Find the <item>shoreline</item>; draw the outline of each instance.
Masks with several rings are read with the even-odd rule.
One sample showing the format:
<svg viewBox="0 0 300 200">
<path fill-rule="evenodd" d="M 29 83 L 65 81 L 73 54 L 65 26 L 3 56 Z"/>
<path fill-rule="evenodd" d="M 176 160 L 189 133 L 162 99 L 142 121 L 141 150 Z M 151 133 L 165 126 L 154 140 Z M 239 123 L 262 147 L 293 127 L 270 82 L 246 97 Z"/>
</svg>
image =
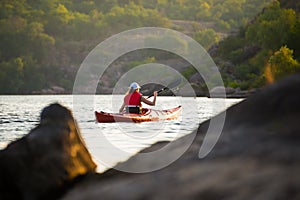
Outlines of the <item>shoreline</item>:
<svg viewBox="0 0 300 200">
<path fill-rule="evenodd" d="M 0 94 L 0 96 L 49 96 L 54 95 L 52 96 L 67 95 L 67 96 L 74 95 L 125 95 L 122 93 L 118 94 L 104 93 L 98 93 L 94 94 L 84 93 L 79 94 L 67 93 L 11 93 L 7 94 Z M 257 92 L 245 91 L 243 93 L 233 94 L 226 94 L 226 98 L 230 99 L 231 98 L 241 99 L 246 98 L 252 95 Z M 215 98 L 224 98 L 224 96 L 220 96 L 219 94 L 213 94 L 214 97 L 211 97 L 207 95 L 199 95 L 193 96 L 179 95 L 176 96 L 184 97 L 191 97 Z M 177 97 L 173 95 L 172 95 L 158 95 L 161 97 Z M 143 95 L 146 96 L 148 95 Z"/>
</svg>

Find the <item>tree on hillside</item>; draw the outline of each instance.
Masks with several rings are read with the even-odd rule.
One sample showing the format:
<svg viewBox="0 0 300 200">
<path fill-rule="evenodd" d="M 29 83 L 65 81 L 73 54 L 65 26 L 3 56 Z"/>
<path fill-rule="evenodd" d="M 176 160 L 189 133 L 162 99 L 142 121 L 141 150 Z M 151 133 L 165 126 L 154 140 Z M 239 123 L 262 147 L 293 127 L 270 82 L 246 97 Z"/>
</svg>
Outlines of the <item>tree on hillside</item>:
<svg viewBox="0 0 300 200">
<path fill-rule="evenodd" d="M 14 93 L 19 92 L 19 90 L 21 87 L 23 83 L 22 79 L 23 75 L 23 72 L 24 64 L 21 58 L 16 58 L 6 62 L 8 61 L 2 61 L 0 64 L 0 93 Z"/>
<path fill-rule="evenodd" d="M 96 8 L 93 9 L 96 9 L 104 13 L 106 13 L 110 11 L 113 7 L 118 5 L 118 0 L 94 0 L 94 5 L 95 3 Z"/>
<path fill-rule="evenodd" d="M 247 39 L 256 43 L 260 45 L 264 48 L 275 50 L 279 48 L 283 45 L 288 44 L 292 32 L 295 26 L 297 20 L 297 16 L 295 11 L 291 9 L 281 9 L 278 1 L 275 1 L 271 6 L 264 10 L 263 14 L 258 17 L 255 22 L 248 27 L 246 34 Z"/>
<path fill-rule="evenodd" d="M 104 17 L 103 22 L 106 26 L 105 28 L 108 29 L 112 29 L 112 32 L 117 32 L 132 28 L 136 28 L 146 26 L 153 26 L 168 27 L 170 22 L 167 18 L 161 16 L 156 10 L 146 9 L 143 7 L 139 5 L 137 5 L 133 3 L 129 3 L 123 7 L 117 6 L 113 7 Z"/>
<path fill-rule="evenodd" d="M 274 80 L 278 80 L 288 75 L 293 74 L 299 71 L 300 71 L 300 63 L 296 60 L 293 57 L 293 50 L 292 50 L 286 47 L 288 46 L 283 46 L 271 56 L 269 60 L 270 66 L 270 70 Z"/>
<path fill-rule="evenodd" d="M 204 48 L 208 50 L 212 45 L 218 43 L 220 38 L 219 37 L 217 33 L 212 29 L 204 29 L 206 30 L 199 31 L 194 34 L 194 39 L 201 44 Z"/>
</svg>

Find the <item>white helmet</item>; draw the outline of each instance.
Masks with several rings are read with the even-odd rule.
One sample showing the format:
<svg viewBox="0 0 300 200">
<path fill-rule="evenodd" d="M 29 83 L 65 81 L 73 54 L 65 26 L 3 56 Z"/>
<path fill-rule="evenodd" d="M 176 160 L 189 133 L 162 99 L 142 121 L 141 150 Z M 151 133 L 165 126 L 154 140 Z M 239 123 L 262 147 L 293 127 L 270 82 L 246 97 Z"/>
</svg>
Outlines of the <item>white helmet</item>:
<svg viewBox="0 0 300 200">
<path fill-rule="evenodd" d="M 130 88 L 137 89 L 141 88 L 138 83 L 134 82 L 130 84 Z"/>
</svg>

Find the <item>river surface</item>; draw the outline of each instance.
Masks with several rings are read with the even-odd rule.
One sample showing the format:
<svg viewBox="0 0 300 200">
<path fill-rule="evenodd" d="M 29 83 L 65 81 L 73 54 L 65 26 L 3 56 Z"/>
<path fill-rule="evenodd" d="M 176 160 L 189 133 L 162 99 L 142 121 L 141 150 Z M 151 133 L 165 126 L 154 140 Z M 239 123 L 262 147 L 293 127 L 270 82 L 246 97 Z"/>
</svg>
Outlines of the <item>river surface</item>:
<svg viewBox="0 0 300 200">
<path fill-rule="evenodd" d="M 171 141 L 190 133 L 198 127 L 200 123 L 208 119 L 224 110 L 230 106 L 239 102 L 243 99 L 221 99 L 199 98 L 177 97 L 157 97 L 157 104 L 153 109 L 166 109 L 182 105 L 183 109 L 180 118 L 177 120 L 158 122 L 147 122 L 138 124 L 130 123 L 111 123 L 101 124 L 95 122 L 94 111 L 97 110 L 117 112 L 122 103 L 123 96 L 117 95 L 56 95 L 25 95 L 23 96 L 0 96 L 0 149 L 5 148 L 10 142 L 22 137 L 38 124 L 41 110 L 49 104 L 57 102 L 71 109 L 80 129 L 87 146 L 98 166 L 98 171 L 100 172 L 112 167 L 117 163 L 127 159 L 142 149 L 158 141 Z"/>
</svg>

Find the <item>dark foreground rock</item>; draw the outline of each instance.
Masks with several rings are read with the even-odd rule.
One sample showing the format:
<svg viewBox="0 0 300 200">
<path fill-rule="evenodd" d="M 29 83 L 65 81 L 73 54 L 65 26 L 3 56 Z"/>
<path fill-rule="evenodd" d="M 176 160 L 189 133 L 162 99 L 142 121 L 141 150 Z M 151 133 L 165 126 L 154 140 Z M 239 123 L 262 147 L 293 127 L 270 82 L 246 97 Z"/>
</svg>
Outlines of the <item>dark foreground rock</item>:
<svg viewBox="0 0 300 200">
<path fill-rule="evenodd" d="M 271 86 L 250 97 L 243 102 L 228 109 L 225 125 L 221 137 L 212 152 L 204 159 L 198 159 L 198 153 L 208 126 L 209 121 L 201 125 L 193 143 L 180 159 L 165 168 L 154 172 L 143 174 L 129 174 L 117 171 L 112 169 L 101 175 L 89 177 L 65 195 L 63 200 L 104 199 L 203 199 L 207 200 L 214 199 L 259 199 L 263 200 L 270 199 L 300 199 L 300 98 L 300 76 L 296 75 Z M 162 159 L 166 159 L 178 149 L 174 148 L 161 157 L 141 163 L 134 157 L 118 166 L 153 166 Z M 189 135 L 178 140 L 177 148 L 192 136 Z M 160 143 L 151 147 L 145 151 L 156 149 L 166 144 Z"/>
<path fill-rule="evenodd" d="M 137 167 L 154 166 L 163 160 L 168 159 L 181 148 L 186 141 L 196 136 L 189 148 L 181 157 L 170 165 L 160 170 L 142 174 L 133 174 L 117 171 L 112 169 L 102 174 L 88 173 L 94 171 L 95 166 L 75 129 L 70 117 L 63 118 L 64 123 L 59 123 L 63 114 L 52 116 L 55 112 L 46 112 L 49 119 L 60 119 L 58 123 L 43 119 L 43 113 L 41 124 L 26 137 L 12 144 L 6 149 L 0 152 L 0 196 L 17 199 L 35 199 L 42 198 L 55 199 L 59 197 L 64 200 L 129 199 L 203 199 L 207 200 L 256 199 L 261 200 L 272 199 L 300 199 L 300 75 L 296 75 L 270 86 L 258 92 L 241 103 L 227 110 L 225 124 L 220 139 L 210 154 L 203 159 L 199 159 L 198 153 L 209 125 L 210 121 L 201 124 L 198 131 L 177 140 L 174 147 L 161 156 L 141 162 L 134 156 L 126 162 L 118 165 L 118 167 Z M 161 142 L 143 151 L 146 152 L 154 151 L 167 144 Z M 87 174 L 77 179 L 80 174 Z M 219 120 L 221 115 L 214 117 Z"/>
<path fill-rule="evenodd" d="M 41 114 L 40 124 L 26 136 L 12 143 L 5 149 L 0 152 L 0 200 L 13 199 L 27 199 L 31 200 L 38 199 L 55 199 L 62 195 L 65 191 L 69 187 L 78 180 L 81 175 L 95 172 L 96 166 L 92 159 L 83 142 L 75 122 L 70 111 L 57 103 L 45 108 Z"/>
</svg>

